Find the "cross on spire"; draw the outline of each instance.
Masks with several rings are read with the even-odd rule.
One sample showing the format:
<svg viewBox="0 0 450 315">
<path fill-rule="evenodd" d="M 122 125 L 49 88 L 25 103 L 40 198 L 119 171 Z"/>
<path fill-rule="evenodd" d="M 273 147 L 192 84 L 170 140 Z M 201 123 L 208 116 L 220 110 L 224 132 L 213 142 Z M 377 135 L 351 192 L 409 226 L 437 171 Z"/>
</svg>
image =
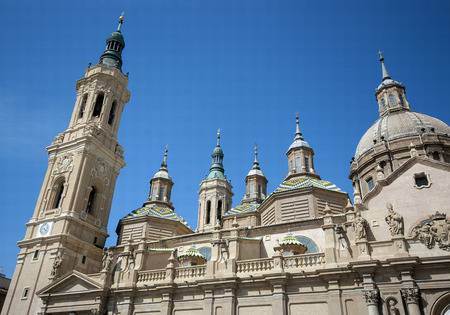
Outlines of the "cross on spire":
<svg viewBox="0 0 450 315">
<path fill-rule="evenodd" d="M 123 11 L 119 17 L 119 23 L 117 29 L 118 33 L 119 32 L 121 31 L 121 27 L 124 22 L 124 13 Z"/>
</svg>

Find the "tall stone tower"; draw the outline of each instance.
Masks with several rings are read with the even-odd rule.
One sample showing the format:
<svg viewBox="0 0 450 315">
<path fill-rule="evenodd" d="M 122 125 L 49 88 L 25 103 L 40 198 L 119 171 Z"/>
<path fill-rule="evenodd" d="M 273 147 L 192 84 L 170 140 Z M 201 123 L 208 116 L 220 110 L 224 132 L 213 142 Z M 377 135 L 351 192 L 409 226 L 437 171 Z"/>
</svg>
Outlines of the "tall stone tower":
<svg viewBox="0 0 450 315">
<path fill-rule="evenodd" d="M 232 187 L 230 183 L 227 179 L 224 173 L 223 161 L 224 155 L 223 151 L 220 145 L 220 130 L 217 131 L 217 143 L 211 156 L 212 158 L 212 162 L 208 176 L 200 183 L 199 202 L 198 229 L 199 232 L 204 232 L 212 230 L 216 225 L 221 223 L 223 215 L 231 208 L 232 198 Z"/>
<path fill-rule="evenodd" d="M 41 300 L 34 294 L 40 289 L 64 274 L 74 270 L 86 273 L 98 272 L 101 268 L 102 252 L 107 236 L 107 226 L 115 183 L 120 169 L 124 166 L 123 151 L 117 140 L 117 134 L 123 109 L 131 96 L 127 88 L 128 78 L 122 72 L 122 54 L 125 44 L 121 29 L 124 16 L 120 16 L 118 29 L 107 38 L 105 51 L 101 56 L 98 64 L 87 69 L 84 76 L 76 84 L 76 101 L 68 128 L 57 136 L 47 149 L 49 156 L 47 170 L 32 218 L 27 224 L 25 238 L 17 243 L 20 249 L 14 274 L 2 314 L 36 314 L 41 308 Z"/>
</svg>

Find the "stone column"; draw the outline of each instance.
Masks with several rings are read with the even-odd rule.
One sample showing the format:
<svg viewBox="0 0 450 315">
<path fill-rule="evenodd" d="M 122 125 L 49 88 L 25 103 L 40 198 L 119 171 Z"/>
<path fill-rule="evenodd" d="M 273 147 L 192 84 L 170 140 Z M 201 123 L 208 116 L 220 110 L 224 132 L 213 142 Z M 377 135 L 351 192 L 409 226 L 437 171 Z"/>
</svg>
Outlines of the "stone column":
<svg viewBox="0 0 450 315">
<path fill-rule="evenodd" d="M 203 300 L 204 309 L 203 311 L 204 315 L 207 315 L 214 314 L 214 303 L 213 290 L 209 289 L 205 289 L 207 290 L 204 290 L 204 302 Z"/>
<path fill-rule="evenodd" d="M 172 313 L 173 306 L 172 293 L 168 292 L 164 292 L 163 294 L 162 292 L 162 301 L 160 302 L 161 310 L 161 314 L 164 315 L 171 315 Z"/>
<path fill-rule="evenodd" d="M 407 306 L 408 312 L 409 315 L 421 315 L 419 304 L 420 295 L 419 290 L 417 287 L 413 287 L 409 288 L 402 288 L 401 291 L 402 296 Z"/>
<path fill-rule="evenodd" d="M 328 292 L 327 296 L 328 312 L 329 315 L 342 315 L 341 294 L 339 280 L 337 279 L 332 279 L 328 280 Z"/>
<path fill-rule="evenodd" d="M 331 210 L 327 202 L 324 209 L 324 213 L 322 229 L 324 230 L 325 238 L 325 259 L 328 264 L 336 264 L 337 259 L 336 246 L 335 226 L 334 221 Z"/>
<path fill-rule="evenodd" d="M 379 315 L 379 311 L 378 307 L 379 301 L 379 293 L 377 289 L 365 289 L 367 290 L 363 290 L 364 296 L 368 309 L 368 314 L 371 315 Z"/>
<path fill-rule="evenodd" d="M 281 315 L 287 315 L 287 300 L 285 291 L 285 287 L 284 283 L 273 283 L 273 294 L 272 299 L 273 297 L 272 308 L 274 310 L 276 310 L 276 314 Z"/>
</svg>

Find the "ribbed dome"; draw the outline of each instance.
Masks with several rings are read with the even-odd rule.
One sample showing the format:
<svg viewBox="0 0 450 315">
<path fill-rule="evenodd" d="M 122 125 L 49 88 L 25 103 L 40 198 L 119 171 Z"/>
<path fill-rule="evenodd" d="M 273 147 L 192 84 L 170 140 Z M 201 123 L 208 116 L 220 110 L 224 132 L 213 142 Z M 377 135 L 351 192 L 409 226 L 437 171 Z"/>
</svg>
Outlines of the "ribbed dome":
<svg viewBox="0 0 450 315">
<path fill-rule="evenodd" d="M 368 129 L 359 142 L 355 154 L 356 159 L 374 147 L 374 139 L 378 144 L 381 140 L 382 135 L 386 141 L 391 141 L 397 139 L 418 135 L 422 133 L 422 129 L 425 128 L 425 132 L 433 132 L 433 127 L 436 134 L 445 134 L 450 135 L 450 128 L 447 124 L 436 118 L 420 113 L 408 111 L 399 111 L 397 112 L 393 112 L 388 115 L 381 117 Z"/>
</svg>

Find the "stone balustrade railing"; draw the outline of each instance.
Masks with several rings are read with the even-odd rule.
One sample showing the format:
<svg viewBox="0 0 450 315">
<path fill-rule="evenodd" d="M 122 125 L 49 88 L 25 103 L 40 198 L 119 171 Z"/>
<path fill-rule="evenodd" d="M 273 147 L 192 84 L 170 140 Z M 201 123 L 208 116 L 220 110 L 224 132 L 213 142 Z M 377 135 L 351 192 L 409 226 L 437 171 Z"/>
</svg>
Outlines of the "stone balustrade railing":
<svg viewBox="0 0 450 315">
<path fill-rule="evenodd" d="M 166 277 L 166 269 L 156 269 L 158 270 L 143 271 L 139 272 L 137 282 L 156 282 L 163 281 Z"/>
<path fill-rule="evenodd" d="M 182 279 L 195 278 L 204 277 L 206 273 L 206 265 L 196 265 L 198 266 L 179 267 L 175 268 L 175 279 Z"/>
<path fill-rule="evenodd" d="M 312 254 L 306 254 L 283 257 L 280 257 L 282 265 L 285 270 L 296 269 L 300 269 L 319 268 L 323 265 L 325 265 L 325 253 L 314 253 Z M 246 260 L 241 260 L 236 262 L 236 274 L 255 273 L 262 273 L 274 270 L 275 265 L 273 256 L 268 258 L 262 258 Z M 206 276 L 206 265 L 199 265 L 195 266 L 179 267 L 174 268 L 174 280 L 180 280 L 202 278 Z M 170 281 L 166 269 L 160 269 L 138 272 L 137 282 L 141 283 Z"/>
<path fill-rule="evenodd" d="M 237 264 L 236 269 L 237 273 L 241 273 L 262 272 L 271 270 L 275 267 L 274 266 L 273 258 L 261 258 L 257 259 L 245 260 L 237 261 L 236 264 Z"/>
<path fill-rule="evenodd" d="M 284 257 L 283 262 L 284 260 L 284 267 L 285 269 L 296 268 L 304 269 L 310 267 L 317 267 L 321 265 L 325 264 L 325 257 L 324 253 L 315 253 L 311 254 L 306 254 L 290 256 Z"/>
</svg>

